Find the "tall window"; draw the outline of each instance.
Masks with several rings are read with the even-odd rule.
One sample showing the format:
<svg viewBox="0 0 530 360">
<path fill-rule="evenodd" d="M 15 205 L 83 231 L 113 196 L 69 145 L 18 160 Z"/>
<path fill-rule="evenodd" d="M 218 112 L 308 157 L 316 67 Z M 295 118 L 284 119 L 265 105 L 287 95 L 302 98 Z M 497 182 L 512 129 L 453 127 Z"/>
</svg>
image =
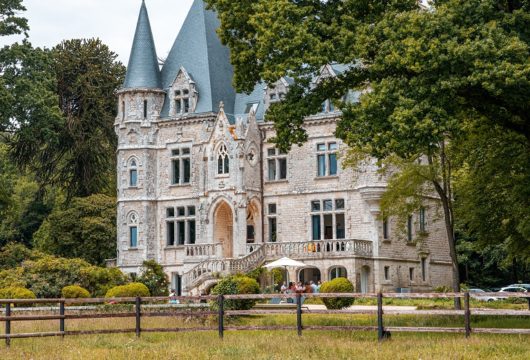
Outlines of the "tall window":
<svg viewBox="0 0 530 360">
<path fill-rule="evenodd" d="M 324 113 L 334 112 L 335 108 L 334 109 L 334 105 L 332 101 L 328 99 L 329 100 L 324 101 L 321 106 L 321 111 Z"/>
<path fill-rule="evenodd" d="M 421 271 L 422 281 L 426 281 L 426 258 L 421 258 Z"/>
<path fill-rule="evenodd" d="M 422 233 L 426 231 L 426 216 L 425 208 L 423 207 L 421 207 L 419 211 L 419 222 L 420 232 L 422 232 Z"/>
<path fill-rule="evenodd" d="M 181 90 L 176 90 L 175 93 L 175 115 L 184 114 L 186 114 L 190 112 L 190 96 L 189 91 L 188 89 L 185 89 Z"/>
<path fill-rule="evenodd" d="M 282 180 L 287 178 L 287 154 L 275 148 L 271 148 L 267 150 L 268 160 L 267 159 L 268 168 L 268 181 Z"/>
<path fill-rule="evenodd" d="M 144 100 L 143 105 L 143 118 L 146 119 L 147 119 L 148 103 L 148 101 L 146 100 Z"/>
<path fill-rule="evenodd" d="M 172 179 L 171 183 L 174 185 L 185 184 L 189 184 L 191 175 L 191 153 L 190 148 L 181 148 L 172 150 L 171 156 L 172 172 Z"/>
<path fill-rule="evenodd" d="M 191 244 L 195 244 L 196 240 L 196 212 L 194 206 L 185 206 L 175 208 L 171 207 L 166 209 L 166 218 L 167 240 L 166 242 L 168 246 Z"/>
<path fill-rule="evenodd" d="M 129 214 L 128 218 L 128 222 L 129 226 L 128 225 L 129 232 L 128 237 L 129 235 L 129 247 L 132 248 L 136 248 L 138 245 L 138 215 L 134 212 L 133 212 Z"/>
<path fill-rule="evenodd" d="M 122 101 L 122 120 L 124 120 L 125 119 L 126 109 L 125 105 L 125 101 Z"/>
<path fill-rule="evenodd" d="M 318 177 L 333 176 L 337 175 L 337 155 L 336 155 L 338 147 L 336 142 L 331 142 L 329 143 L 321 143 L 317 144 L 317 173 Z"/>
<path fill-rule="evenodd" d="M 383 222 L 383 238 L 384 240 L 388 240 L 389 238 L 389 228 L 388 219 L 384 219 Z"/>
<path fill-rule="evenodd" d="M 135 159 L 132 159 L 130 163 L 129 172 L 129 186 L 132 187 L 137 187 L 138 177 L 137 163 Z"/>
<path fill-rule="evenodd" d="M 275 203 L 272 203 L 268 205 L 268 213 L 269 235 L 269 242 L 276 242 L 277 240 L 277 207 Z"/>
<path fill-rule="evenodd" d="M 327 200 L 317 200 L 311 202 L 311 208 L 312 240 L 331 239 L 345 239 L 345 206 L 344 199 L 337 199 L 333 200 L 329 199 Z"/>
<path fill-rule="evenodd" d="M 218 151 L 218 174 L 229 174 L 229 156 L 226 145 L 222 144 Z"/>
<path fill-rule="evenodd" d="M 413 233 L 412 235 L 413 227 L 413 219 L 412 215 L 409 215 L 407 218 L 407 241 L 412 242 L 413 238 Z"/>
<path fill-rule="evenodd" d="M 409 268 L 409 279 L 410 281 L 414 281 L 414 268 L 410 267 L 412 268 Z"/>
<path fill-rule="evenodd" d="M 389 271 L 390 273 L 390 268 L 389 266 L 385 266 L 384 269 L 384 280 L 389 280 L 390 278 Z"/>
</svg>

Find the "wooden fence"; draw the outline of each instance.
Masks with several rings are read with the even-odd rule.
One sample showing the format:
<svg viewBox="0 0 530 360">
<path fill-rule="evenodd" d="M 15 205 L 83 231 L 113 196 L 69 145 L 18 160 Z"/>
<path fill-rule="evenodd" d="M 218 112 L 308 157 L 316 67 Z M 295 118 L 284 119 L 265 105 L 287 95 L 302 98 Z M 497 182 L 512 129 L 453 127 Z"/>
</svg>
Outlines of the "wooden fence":
<svg viewBox="0 0 530 360">
<path fill-rule="evenodd" d="M 5 322 L 5 333 L 0 335 L 0 339 L 4 339 L 8 347 L 14 338 L 59 337 L 79 335 L 126 333 L 135 333 L 138 338 L 142 332 L 172 332 L 217 331 L 221 339 L 226 331 L 251 330 L 296 330 L 300 337 L 305 330 L 341 330 L 376 331 L 380 342 L 389 336 L 393 332 L 428 332 L 461 333 L 468 337 L 473 333 L 508 334 L 530 334 L 530 329 L 476 328 L 471 327 L 471 316 L 530 316 L 530 299 L 526 293 L 503 294 L 502 297 L 511 298 L 525 298 L 528 302 L 528 310 L 508 310 L 470 309 L 470 294 L 466 293 L 417 293 L 399 294 L 395 293 L 361 294 L 357 293 L 325 294 L 292 294 L 286 295 L 270 294 L 199 296 L 178 297 L 179 303 L 212 302 L 217 304 L 215 312 L 211 307 L 205 306 L 205 310 L 195 311 L 183 305 L 175 309 L 156 312 L 142 311 L 142 306 L 151 303 L 169 302 L 167 297 L 95 299 L 47 299 L 25 300 L 0 300 L 0 304 L 5 306 L 4 316 L 0 316 L 0 322 Z M 385 298 L 417 299 L 464 298 L 464 310 L 383 310 L 383 302 Z M 389 315 L 442 315 L 463 316 L 464 327 L 418 327 L 384 326 L 384 314 Z M 365 309 L 322 310 L 318 309 L 310 310 L 303 307 L 302 298 L 333 298 L 331 297 L 354 298 L 377 298 L 377 308 L 373 310 Z M 366 314 L 377 315 L 377 326 L 367 326 L 347 325 L 337 326 L 303 325 L 303 314 Z M 142 317 L 184 317 L 217 316 L 217 326 L 212 327 L 148 328 L 142 327 Z M 225 326 L 224 321 L 226 316 L 250 315 L 272 315 L 285 314 L 296 315 L 296 326 Z M 81 330 L 71 331 L 66 329 L 66 320 L 83 319 L 100 319 L 102 318 L 135 318 L 135 328 L 119 329 Z M 275 308 L 243 310 L 225 310 L 225 301 L 250 299 L 261 300 L 279 298 L 293 298 L 296 305 L 294 309 Z M 86 304 L 110 304 L 126 303 L 133 304 L 134 311 L 101 313 L 67 313 L 67 305 Z M 58 320 L 58 332 L 12 333 L 11 328 L 12 322 L 25 321 L 43 321 Z M 59 315 L 13 315 L 13 306 L 30 305 L 58 304 Z M 499 297 L 499 293 L 481 293 L 481 297 Z"/>
</svg>

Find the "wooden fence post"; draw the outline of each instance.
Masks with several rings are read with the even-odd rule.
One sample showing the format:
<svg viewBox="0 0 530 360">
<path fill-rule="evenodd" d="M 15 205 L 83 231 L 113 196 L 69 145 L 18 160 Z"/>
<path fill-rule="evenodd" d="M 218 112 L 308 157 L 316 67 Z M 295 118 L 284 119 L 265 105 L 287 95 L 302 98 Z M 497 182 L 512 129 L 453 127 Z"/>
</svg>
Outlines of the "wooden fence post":
<svg viewBox="0 0 530 360">
<path fill-rule="evenodd" d="M 6 317 L 5 326 L 5 333 L 6 337 L 5 342 L 6 340 L 6 346 L 8 347 L 10 346 L 11 322 L 9 319 L 9 318 L 11 315 L 11 303 L 7 303 L 6 305 L 6 309 L 5 313 Z"/>
<path fill-rule="evenodd" d="M 383 296 L 381 292 L 379 292 L 377 296 L 377 313 L 378 333 L 378 340 L 383 342 L 384 338 L 383 315 Z"/>
<path fill-rule="evenodd" d="M 140 297 L 136 297 L 135 309 L 136 313 L 135 315 L 136 317 L 136 337 L 140 337 L 141 329 L 141 299 Z"/>
<path fill-rule="evenodd" d="M 299 293 L 297 293 L 297 326 L 298 336 L 301 336 L 302 334 L 302 315 L 301 304 L 302 306 L 301 299 L 301 294 Z"/>
<path fill-rule="evenodd" d="M 62 301 L 60 303 L 60 317 L 61 315 L 60 322 L 60 331 L 62 334 L 62 338 L 64 338 L 65 334 L 65 303 L 66 302 Z"/>
<path fill-rule="evenodd" d="M 465 335 L 467 339 L 470 335 L 471 333 L 471 327 L 470 320 L 471 316 L 470 311 L 470 299 L 469 292 L 466 291 L 464 295 L 464 301 L 465 313 L 464 311 L 465 317 Z"/>
<path fill-rule="evenodd" d="M 222 295 L 218 295 L 218 326 L 219 338 L 223 340 L 224 334 L 224 296 L 221 294 Z"/>
<path fill-rule="evenodd" d="M 527 297 L 528 305 L 528 309 L 530 312 L 530 297 Z"/>
</svg>

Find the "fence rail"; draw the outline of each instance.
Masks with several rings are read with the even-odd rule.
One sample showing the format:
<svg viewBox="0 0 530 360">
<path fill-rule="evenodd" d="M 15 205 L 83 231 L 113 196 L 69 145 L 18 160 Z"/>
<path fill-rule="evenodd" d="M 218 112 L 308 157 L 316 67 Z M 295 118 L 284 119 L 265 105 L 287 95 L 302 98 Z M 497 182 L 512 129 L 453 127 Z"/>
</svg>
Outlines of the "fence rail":
<svg viewBox="0 0 530 360">
<path fill-rule="evenodd" d="M 529 310 L 495 310 L 470 308 L 470 294 L 466 293 L 411 293 L 403 294 L 387 293 L 367 294 L 351 293 L 329 294 L 260 294 L 176 297 L 183 303 L 210 301 L 216 304 L 216 310 L 206 307 L 207 310 L 200 310 L 190 308 L 159 312 L 142 311 L 142 305 L 159 302 L 167 302 L 167 297 L 130 298 L 54 299 L 12 300 L 0 299 L 0 305 L 5 305 L 4 315 L 0 317 L 0 322 L 5 322 L 5 333 L 0 335 L 0 339 L 5 339 L 6 346 L 10 346 L 11 339 L 47 337 L 57 337 L 102 334 L 133 333 L 139 338 L 143 332 L 179 332 L 218 331 L 219 337 L 223 338 L 225 331 L 257 330 L 296 330 L 300 337 L 305 330 L 338 330 L 377 331 L 379 342 L 389 337 L 391 332 L 418 332 L 463 333 L 468 338 L 472 333 L 495 334 L 530 334 L 530 329 L 476 328 L 471 328 L 471 316 L 530 316 L 530 297 L 523 293 L 514 293 L 502 294 L 502 298 L 525 298 L 528 302 Z M 383 310 L 383 302 L 384 298 L 389 299 L 398 298 L 417 299 L 464 298 L 464 310 Z M 464 327 L 422 327 L 384 326 L 384 314 L 389 315 L 447 315 L 464 317 Z M 310 310 L 302 306 L 303 298 L 373 298 L 377 299 L 377 309 Z M 303 325 L 303 314 L 360 314 L 377 315 L 377 326 L 339 325 L 335 326 Z M 142 317 L 182 317 L 217 316 L 217 327 L 149 328 L 142 327 Z M 296 325 L 260 326 L 224 326 L 226 316 L 250 315 L 272 315 L 275 314 L 296 315 Z M 66 320 L 97 319 L 103 318 L 135 318 L 135 327 L 124 329 L 104 329 L 67 331 Z M 296 306 L 292 309 L 271 309 L 225 310 L 225 300 L 260 300 L 278 298 L 294 298 Z M 67 306 L 81 303 L 102 304 L 131 303 L 135 311 L 123 312 L 67 314 Z M 58 331 L 26 333 L 11 333 L 11 323 L 19 321 L 44 321 L 58 320 Z M 27 305 L 30 304 L 59 304 L 59 315 L 13 315 L 13 305 Z M 495 296 L 499 298 L 499 293 L 480 293 L 481 297 Z"/>
</svg>

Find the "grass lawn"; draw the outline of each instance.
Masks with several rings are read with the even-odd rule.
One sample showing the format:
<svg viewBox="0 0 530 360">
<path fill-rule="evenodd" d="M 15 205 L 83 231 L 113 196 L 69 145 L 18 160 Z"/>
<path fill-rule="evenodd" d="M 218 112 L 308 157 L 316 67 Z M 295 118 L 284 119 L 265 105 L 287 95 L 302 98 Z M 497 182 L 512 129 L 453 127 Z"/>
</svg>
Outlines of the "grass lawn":
<svg viewBox="0 0 530 360">
<path fill-rule="evenodd" d="M 307 359 L 462 359 L 530 359 L 530 335 L 473 335 L 468 340 L 461 334 L 435 334 L 393 333 L 391 339 L 379 344 L 375 332 L 329 331 L 305 331 L 300 338 L 294 331 L 249 331 L 225 332 L 225 340 L 220 340 L 215 331 L 191 333 L 145 333 L 138 339 L 132 334 L 117 334 L 56 338 L 13 339 L 9 350 L 0 342 L 0 359 L 125 359 L 129 360 L 142 359 Z M 445 316 L 407 316 L 385 316 L 385 325 L 418 326 L 463 326 L 463 317 Z M 303 325 L 375 325 L 377 319 L 370 315 L 303 315 Z M 67 320 L 67 330 L 125 328 L 134 328 L 134 319 Z M 217 326 L 216 317 L 201 320 L 168 318 L 142 318 L 142 327 L 188 327 Z M 295 316 L 287 315 L 250 316 L 227 319 L 225 325 L 295 325 Z M 473 326 L 530 328 L 530 317 L 497 318 L 488 316 L 473 320 Z M 57 331 L 58 321 L 37 322 L 17 322 L 12 324 L 12 332 Z"/>
</svg>

